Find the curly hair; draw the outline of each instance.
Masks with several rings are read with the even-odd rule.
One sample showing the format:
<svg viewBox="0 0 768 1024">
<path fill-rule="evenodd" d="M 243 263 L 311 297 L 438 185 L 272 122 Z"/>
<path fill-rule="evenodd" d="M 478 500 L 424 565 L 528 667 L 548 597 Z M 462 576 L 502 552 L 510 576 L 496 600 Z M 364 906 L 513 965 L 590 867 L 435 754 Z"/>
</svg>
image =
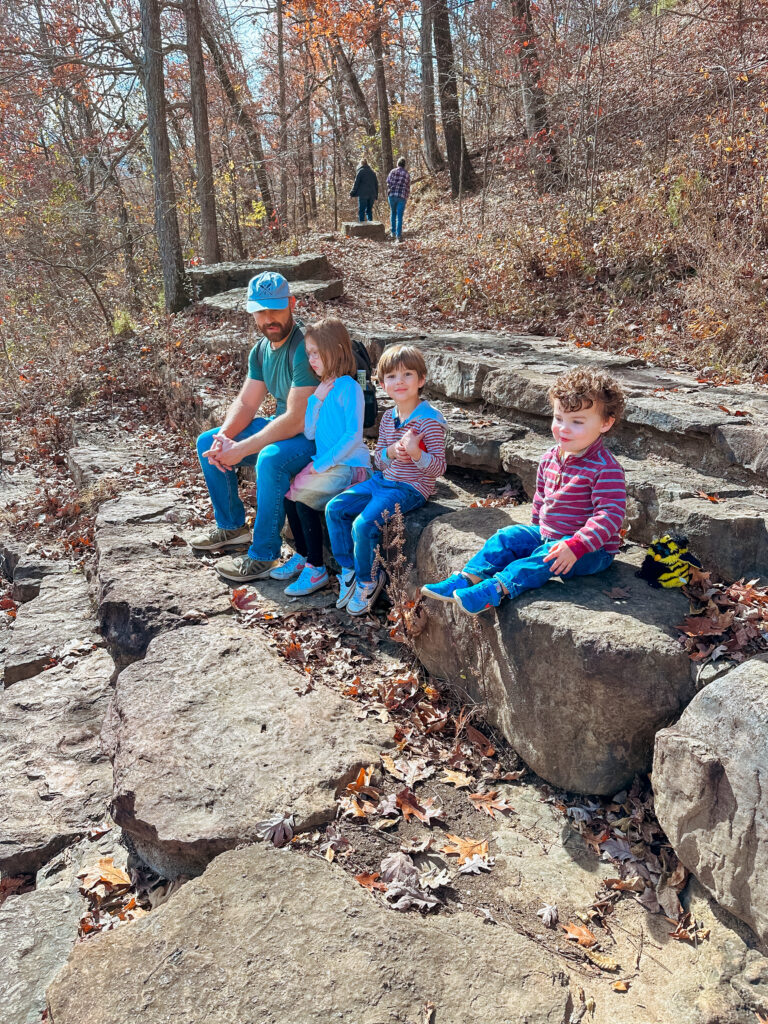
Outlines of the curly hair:
<svg viewBox="0 0 768 1024">
<path fill-rule="evenodd" d="M 598 405 L 605 420 L 612 418 L 617 422 L 621 419 L 625 409 L 625 396 L 622 388 L 617 380 L 604 371 L 586 366 L 578 366 L 558 377 L 548 392 L 548 397 L 552 405 L 557 400 L 564 411 L 574 412 Z"/>
</svg>

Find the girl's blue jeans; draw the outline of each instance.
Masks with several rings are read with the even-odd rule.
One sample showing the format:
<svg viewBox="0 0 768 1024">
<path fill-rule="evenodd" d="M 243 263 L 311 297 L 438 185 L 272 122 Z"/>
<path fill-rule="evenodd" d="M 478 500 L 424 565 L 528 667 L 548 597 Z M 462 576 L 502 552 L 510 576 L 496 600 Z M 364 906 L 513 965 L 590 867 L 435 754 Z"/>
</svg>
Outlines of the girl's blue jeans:
<svg viewBox="0 0 768 1024">
<path fill-rule="evenodd" d="M 426 500 L 421 493 L 409 484 L 385 480 L 381 473 L 377 472 L 368 480 L 355 485 L 331 499 L 326 507 L 326 519 L 332 551 L 339 565 L 346 570 L 354 567 L 358 583 L 366 584 L 372 581 L 373 565 L 383 523 L 387 514 L 392 515 L 397 504 L 403 514 L 422 506 Z"/>
<path fill-rule="evenodd" d="M 280 532 L 285 519 L 284 498 L 292 477 L 307 465 L 315 451 L 315 443 L 300 434 L 292 438 L 272 443 L 256 454 L 246 456 L 238 465 L 256 466 L 257 508 L 253 531 L 253 540 L 247 554 L 255 560 L 268 561 L 278 558 L 282 544 Z M 237 529 L 245 524 L 245 509 L 239 496 L 237 475 L 234 469 L 224 473 L 202 457 L 202 453 L 210 449 L 214 435 L 219 431 L 215 429 L 202 433 L 197 440 L 197 452 L 213 506 L 217 527 L 224 529 Z M 271 421 L 267 418 L 257 417 L 233 440 L 240 441 L 255 435 Z"/>
<path fill-rule="evenodd" d="M 493 576 L 501 582 L 509 593 L 510 598 L 514 598 L 524 591 L 541 587 L 552 578 L 551 563 L 543 560 L 545 554 L 560 541 L 542 537 L 538 526 L 512 525 L 495 533 L 484 545 L 481 550 L 468 561 L 464 568 L 466 572 L 485 578 Z M 614 560 L 614 555 L 601 549 L 588 553 L 578 559 L 570 571 L 561 577 L 565 579 L 575 576 L 594 574 L 607 569 Z"/>
<path fill-rule="evenodd" d="M 391 235 L 397 238 L 401 237 L 404 210 L 406 205 L 406 199 L 395 196 L 388 196 L 391 213 Z"/>
</svg>

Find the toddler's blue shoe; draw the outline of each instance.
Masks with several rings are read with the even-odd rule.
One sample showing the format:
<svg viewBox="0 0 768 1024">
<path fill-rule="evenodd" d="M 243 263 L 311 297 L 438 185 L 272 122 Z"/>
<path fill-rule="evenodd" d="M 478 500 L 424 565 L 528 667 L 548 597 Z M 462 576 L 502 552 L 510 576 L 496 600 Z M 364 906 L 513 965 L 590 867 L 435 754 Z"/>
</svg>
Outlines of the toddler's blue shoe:
<svg viewBox="0 0 768 1024">
<path fill-rule="evenodd" d="M 454 574 L 439 582 L 424 585 L 421 589 L 421 593 L 425 596 L 448 602 L 453 602 L 455 592 L 459 589 L 469 587 L 471 583 L 466 576 L 460 573 Z"/>
<path fill-rule="evenodd" d="M 454 594 L 454 601 L 462 610 L 471 615 L 476 615 L 488 609 L 499 605 L 504 594 L 501 584 L 494 576 L 463 589 L 458 589 Z"/>
</svg>

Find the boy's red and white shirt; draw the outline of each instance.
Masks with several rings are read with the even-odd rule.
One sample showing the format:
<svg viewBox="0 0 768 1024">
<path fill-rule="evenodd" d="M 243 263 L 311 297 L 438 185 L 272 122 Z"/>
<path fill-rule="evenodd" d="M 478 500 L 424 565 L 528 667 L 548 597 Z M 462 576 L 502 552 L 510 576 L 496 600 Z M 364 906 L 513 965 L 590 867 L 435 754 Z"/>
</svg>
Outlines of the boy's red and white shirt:
<svg viewBox="0 0 768 1024">
<path fill-rule="evenodd" d="M 384 479 L 410 484 L 427 499 L 434 492 L 436 479 L 446 471 L 445 440 L 446 421 L 441 413 L 426 401 L 422 401 L 404 421 L 396 420 L 396 409 L 390 409 L 385 412 L 380 423 L 379 434 L 374 456 L 374 464 L 382 473 Z M 422 455 L 416 460 L 394 460 L 387 458 L 386 449 L 401 439 L 409 430 L 421 435 Z"/>
</svg>

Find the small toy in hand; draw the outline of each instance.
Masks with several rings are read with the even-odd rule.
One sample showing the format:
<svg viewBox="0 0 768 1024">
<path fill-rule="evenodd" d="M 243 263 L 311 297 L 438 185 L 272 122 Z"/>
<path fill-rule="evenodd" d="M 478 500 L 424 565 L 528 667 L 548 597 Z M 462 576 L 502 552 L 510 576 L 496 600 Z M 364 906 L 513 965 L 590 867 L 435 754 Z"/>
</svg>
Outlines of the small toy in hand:
<svg viewBox="0 0 768 1024">
<path fill-rule="evenodd" d="M 648 549 L 640 569 L 634 575 L 645 580 L 654 588 L 672 588 L 681 587 L 689 583 L 691 566 L 701 568 L 701 562 L 688 551 L 688 539 L 683 533 L 666 534 L 652 542 Z"/>
</svg>

